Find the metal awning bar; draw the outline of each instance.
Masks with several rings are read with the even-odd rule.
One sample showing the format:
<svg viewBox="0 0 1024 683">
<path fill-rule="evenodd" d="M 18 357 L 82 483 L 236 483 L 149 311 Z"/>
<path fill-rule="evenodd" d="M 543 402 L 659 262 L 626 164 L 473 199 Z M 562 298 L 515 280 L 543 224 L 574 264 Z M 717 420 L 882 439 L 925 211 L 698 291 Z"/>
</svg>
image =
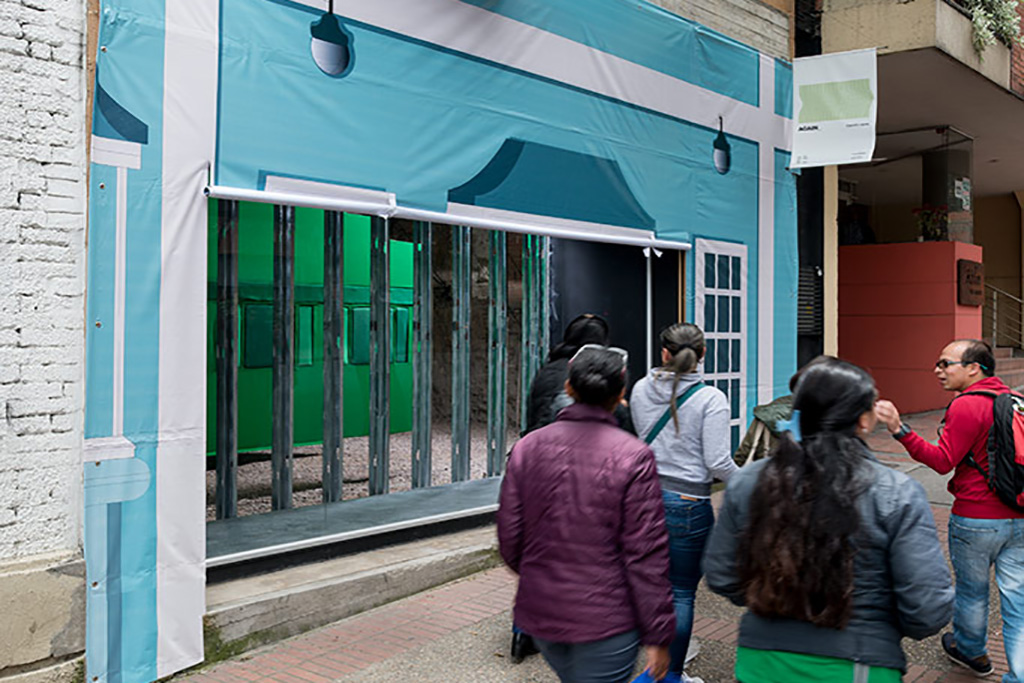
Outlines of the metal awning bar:
<svg viewBox="0 0 1024 683">
<path fill-rule="evenodd" d="M 578 230 L 567 227 L 545 224 L 543 216 L 537 216 L 537 223 L 526 220 L 514 220 L 420 209 L 398 205 L 391 193 L 379 193 L 379 199 L 369 199 L 364 190 L 361 197 L 346 197 L 341 192 L 349 188 L 338 186 L 338 195 L 259 190 L 210 185 L 203 192 L 210 198 L 305 207 L 383 217 L 390 217 L 450 225 L 461 225 L 476 228 L 585 241 L 679 250 L 691 250 L 691 243 L 657 239 L 651 231 L 635 230 L 635 234 L 623 234 L 622 228 L 611 228 L 603 233 L 599 227 L 593 230 Z"/>
</svg>

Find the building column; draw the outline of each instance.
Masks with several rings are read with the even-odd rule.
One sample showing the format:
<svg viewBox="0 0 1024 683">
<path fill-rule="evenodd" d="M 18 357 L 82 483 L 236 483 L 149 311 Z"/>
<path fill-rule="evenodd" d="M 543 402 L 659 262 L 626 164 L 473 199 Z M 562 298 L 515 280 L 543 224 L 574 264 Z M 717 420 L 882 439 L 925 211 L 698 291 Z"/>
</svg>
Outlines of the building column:
<svg viewBox="0 0 1024 683">
<path fill-rule="evenodd" d="M 828 166 L 823 168 L 824 173 L 823 184 L 823 274 L 823 354 L 837 356 L 839 352 L 838 343 L 839 300 L 838 285 L 838 207 L 839 203 L 838 192 L 838 166 Z"/>
<path fill-rule="evenodd" d="M 970 141 L 965 141 L 956 147 L 922 154 L 922 199 L 926 206 L 947 208 L 947 240 L 974 244 L 973 213 L 971 179 L 972 149 Z"/>
</svg>

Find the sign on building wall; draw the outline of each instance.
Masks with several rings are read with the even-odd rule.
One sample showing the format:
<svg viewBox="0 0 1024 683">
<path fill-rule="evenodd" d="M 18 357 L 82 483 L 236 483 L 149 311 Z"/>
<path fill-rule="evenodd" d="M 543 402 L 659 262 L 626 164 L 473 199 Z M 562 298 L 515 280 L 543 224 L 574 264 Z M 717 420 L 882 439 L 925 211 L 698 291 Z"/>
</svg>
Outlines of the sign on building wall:
<svg viewBox="0 0 1024 683">
<path fill-rule="evenodd" d="M 984 305 L 984 263 L 965 259 L 957 259 L 957 301 L 959 305 L 976 307 Z"/>
<path fill-rule="evenodd" d="M 871 160 L 875 148 L 877 107 L 877 58 L 875 48 L 795 59 L 793 66 L 793 99 L 794 125 L 791 168 L 799 168 L 867 162 Z"/>
</svg>

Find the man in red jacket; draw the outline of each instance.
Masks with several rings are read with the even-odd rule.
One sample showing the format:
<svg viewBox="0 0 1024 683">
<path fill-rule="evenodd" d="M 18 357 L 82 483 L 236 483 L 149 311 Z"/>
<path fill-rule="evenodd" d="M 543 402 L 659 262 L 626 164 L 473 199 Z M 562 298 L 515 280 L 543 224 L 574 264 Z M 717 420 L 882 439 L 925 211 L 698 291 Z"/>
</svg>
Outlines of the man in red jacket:
<svg viewBox="0 0 1024 683">
<path fill-rule="evenodd" d="M 993 422 L 993 400 L 990 396 L 969 394 L 955 397 L 948 407 L 937 445 L 931 444 L 901 422 L 898 410 L 890 401 L 878 401 L 876 414 L 913 458 L 943 475 L 956 469 L 947 487 L 954 499 L 949 525 L 950 556 L 956 576 L 953 631 L 942 636 L 942 645 L 949 658 L 981 677 L 994 672 L 986 650 L 990 567 L 994 565 L 1001 598 L 1004 644 L 1010 670 L 1003 678 L 1003 683 L 1024 683 L 1024 515 L 1004 505 L 988 486 L 985 478 L 970 461 L 969 453 L 981 469 L 988 471 L 987 441 Z M 935 365 L 935 374 L 946 391 L 1004 393 L 1010 390 L 995 374 L 995 360 L 990 345 L 978 340 L 959 340 L 946 345 Z"/>
</svg>

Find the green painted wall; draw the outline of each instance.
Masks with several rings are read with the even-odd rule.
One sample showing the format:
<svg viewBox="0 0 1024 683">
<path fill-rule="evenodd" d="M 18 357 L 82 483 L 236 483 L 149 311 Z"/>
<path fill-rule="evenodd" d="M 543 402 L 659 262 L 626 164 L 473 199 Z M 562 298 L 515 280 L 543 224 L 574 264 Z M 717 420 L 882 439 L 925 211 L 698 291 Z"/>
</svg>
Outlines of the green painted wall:
<svg viewBox="0 0 1024 683">
<path fill-rule="evenodd" d="M 271 441 L 271 335 L 269 323 L 272 301 L 273 255 L 273 205 L 241 202 L 239 224 L 239 282 L 240 294 L 239 449 L 243 451 L 269 449 Z M 295 445 L 317 444 L 322 441 L 323 331 L 323 211 L 297 207 L 295 220 L 296 292 Z M 368 328 L 353 323 L 368 316 L 370 273 L 370 219 L 364 216 L 344 215 L 345 358 L 344 375 L 344 417 L 345 437 L 367 435 L 369 423 L 369 365 L 365 364 L 369 342 Z M 208 240 L 207 451 L 213 454 L 215 441 L 216 389 L 214 346 L 216 319 L 215 287 L 217 274 L 217 202 L 210 202 Z M 413 270 L 413 244 L 391 240 L 390 249 L 392 320 L 405 323 L 392 334 L 402 344 L 410 343 Z M 392 348 L 391 383 L 391 432 L 402 432 L 411 430 L 412 372 L 410 347 Z"/>
</svg>

